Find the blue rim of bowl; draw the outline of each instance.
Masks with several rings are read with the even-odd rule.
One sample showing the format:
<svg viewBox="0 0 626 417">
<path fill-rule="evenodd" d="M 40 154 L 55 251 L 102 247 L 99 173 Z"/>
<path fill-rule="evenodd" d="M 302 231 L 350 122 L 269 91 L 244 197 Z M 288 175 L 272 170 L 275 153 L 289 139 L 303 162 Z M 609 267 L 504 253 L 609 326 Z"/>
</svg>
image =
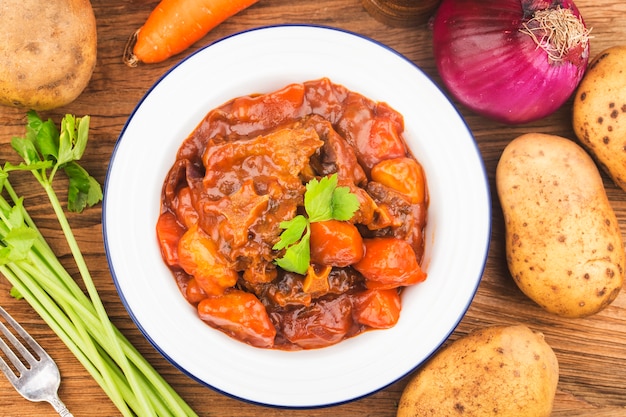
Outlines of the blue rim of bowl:
<svg viewBox="0 0 626 417">
<path fill-rule="evenodd" d="M 143 327 L 133 312 L 122 291 L 109 255 L 109 247 L 106 230 L 107 185 L 118 147 L 130 122 L 143 103 L 155 88 L 172 72 L 185 62 L 206 49 L 234 37 L 251 32 L 262 31 L 274 28 L 311 28 L 334 31 L 363 39 L 396 55 L 401 58 L 421 73 L 434 85 L 450 104 L 461 120 L 473 142 L 477 155 L 481 154 L 473 135 L 466 121 L 444 91 L 418 66 L 409 59 L 389 46 L 364 35 L 344 29 L 325 25 L 303 24 L 278 24 L 257 27 L 237 32 L 219 39 L 197 50 L 183 58 L 164 73 L 150 88 L 142 97 L 129 116 L 119 135 L 113 150 L 105 179 L 104 194 L 102 208 L 102 228 L 105 251 L 110 272 L 119 296 L 127 312 L 139 330 L 154 348 L 174 367 L 193 380 L 225 396 L 250 404 L 279 409 L 314 409 L 332 407 L 357 401 L 370 396 L 385 389 L 409 375 L 426 362 L 441 348 L 458 326 L 467 312 L 476 294 L 484 273 L 491 242 L 491 223 L 490 221 L 484 251 L 483 262 L 480 268 L 480 274 L 471 295 L 455 323 L 429 354 L 412 368 L 392 381 L 362 395 L 336 402 L 307 406 L 288 406 L 265 403 L 244 398 L 220 389 L 202 380 L 180 365 L 164 351 Z M 490 219 L 492 204 L 489 183 L 484 161 L 480 158 L 483 179 L 486 187 L 486 194 Z"/>
</svg>

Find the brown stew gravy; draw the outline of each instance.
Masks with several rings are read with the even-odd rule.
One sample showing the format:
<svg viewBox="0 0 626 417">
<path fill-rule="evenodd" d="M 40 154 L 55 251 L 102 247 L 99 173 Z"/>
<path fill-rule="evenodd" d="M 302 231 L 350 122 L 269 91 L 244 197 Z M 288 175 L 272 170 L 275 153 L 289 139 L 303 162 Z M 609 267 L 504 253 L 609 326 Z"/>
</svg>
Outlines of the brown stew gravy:
<svg viewBox="0 0 626 417">
<path fill-rule="evenodd" d="M 421 269 L 428 201 L 426 183 L 421 166 L 410 153 L 402 137 L 404 128 L 402 116 L 385 103 L 375 102 L 326 79 L 289 85 L 269 94 L 238 97 L 211 111 L 182 144 L 163 185 L 161 212 L 156 228 L 162 255 L 188 302 L 197 307 L 200 318 L 210 325 L 239 340 L 257 347 L 284 349 L 311 349 L 331 345 L 370 329 L 392 327 L 397 322 L 401 307 L 400 293 L 402 288 L 423 281 L 427 276 Z M 303 212 L 304 187 L 311 179 L 324 177 L 337 173 L 339 185 L 347 187 L 358 197 L 360 205 L 351 220 L 311 223 L 311 264 L 306 275 L 285 271 L 273 262 L 285 252 L 273 249 L 282 231 L 279 224 Z"/>
</svg>

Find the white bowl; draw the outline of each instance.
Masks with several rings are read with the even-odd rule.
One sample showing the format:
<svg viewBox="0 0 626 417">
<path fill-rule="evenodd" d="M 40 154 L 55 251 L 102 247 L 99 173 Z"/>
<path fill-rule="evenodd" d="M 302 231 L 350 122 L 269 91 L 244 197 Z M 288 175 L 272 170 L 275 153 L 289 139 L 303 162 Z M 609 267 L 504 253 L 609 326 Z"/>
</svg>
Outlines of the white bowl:
<svg viewBox="0 0 626 417">
<path fill-rule="evenodd" d="M 246 401 L 277 407 L 308 408 L 333 405 L 358 399 L 386 387 L 414 370 L 438 349 L 456 327 L 472 301 L 484 269 L 490 237 L 490 195 L 483 163 L 472 135 L 454 107 L 421 70 L 395 51 L 361 36 L 332 28 L 305 26 L 278 26 L 250 30 L 221 40 L 184 59 L 152 87 L 129 118 L 116 145 L 106 179 L 103 212 L 103 224 L 107 256 L 118 292 L 132 319 L 157 350 L 184 373 L 215 390 Z M 299 351 L 268 350 L 252 347 L 233 339 L 203 323 L 179 291 L 172 275 L 162 261 L 154 231 L 160 207 L 161 186 L 180 145 L 208 111 L 237 96 L 274 91 L 292 82 L 302 82 L 323 77 L 374 100 L 387 102 L 404 116 L 406 141 L 424 168 L 431 193 L 423 268 L 428 272 L 428 280 L 404 291 L 400 321 L 392 329 L 370 331 L 327 348 Z"/>
</svg>

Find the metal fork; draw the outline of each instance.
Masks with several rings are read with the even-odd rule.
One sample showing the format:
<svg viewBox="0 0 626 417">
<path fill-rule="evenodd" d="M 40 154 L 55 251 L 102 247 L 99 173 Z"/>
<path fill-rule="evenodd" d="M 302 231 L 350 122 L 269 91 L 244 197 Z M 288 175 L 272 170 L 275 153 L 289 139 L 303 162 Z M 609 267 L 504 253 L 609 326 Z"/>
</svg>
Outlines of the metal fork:
<svg viewBox="0 0 626 417">
<path fill-rule="evenodd" d="M 14 368 L 10 367 L 4 359 L 0 356 L 0 368 L 17 391 L 26 399 L 32 401 L 48 401 L 60 416 L 67 417 L 73 417 L 58 396 L 58 390 L 60 383 L 60 374 L 57 366 L 50 356 L 1 306 L 0 315 L 15 331 L 18 336 L 30 346 L 30 351 L 0 320 L 0 330 L 4 337 L 0 339 L 0 348 Z M 7 343 L 12 344 L 11 348 Z"/>
</svg>

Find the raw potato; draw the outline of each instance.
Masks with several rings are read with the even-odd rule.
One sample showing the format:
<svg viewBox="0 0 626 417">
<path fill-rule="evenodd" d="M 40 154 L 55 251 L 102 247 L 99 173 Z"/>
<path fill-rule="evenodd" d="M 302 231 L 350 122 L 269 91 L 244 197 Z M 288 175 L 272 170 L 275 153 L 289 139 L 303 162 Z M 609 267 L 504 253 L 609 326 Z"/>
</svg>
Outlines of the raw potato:
<svg viewBox="0 0 626 417">
<path fill-rule="evenodd" d="M 524 325 L 487 327 L 473 332 L 455 341 L 434 356 L 409 382 L 404 390 L 400 400 L 397 417 L 449 417 L 453 416 L 474 417 L 484 416 L 515 417 L 546 417 L 551 415 L 559 376 L 559 365 L 554 352 L 544 339 L 543 334 L 534 332 Z"/>
<path fill-rule="evenodd" d="M 583 145 L 597 160 L 618 186 L 626 191 L 626 46 L 616 46 L 605 50 L 596 56 L 590 64 L 582 81 L 577 90 L 573 104 L 573 127 L 576 135 Z"/>
<path fill-rule="evenodd" d="M 96 22 L 90 0 L 1 0 L 0 6 L 0 104 L 4 105 L 37 110 L 48 110 L 68 104 L 77 98 L 86 87 L 90 80 L 96 63 Z"/>
<path fill-rule="evenodd" d="M 608 200 L 599 171 L 590 156 L 577 144 L 571 140 L 553 135 L 530 133 L 521 136 L 510 142 L 503 152 L 496 171 L 496 186 L 504 216 L 508 267 L 517 285 L 526 295 L 548 311 L 564 317 L 584 317 L 598 312 L 607 306 L 617 297 L 624 280 L 625 255 L 620 229 L 614 212 Z"/>
</svg>

